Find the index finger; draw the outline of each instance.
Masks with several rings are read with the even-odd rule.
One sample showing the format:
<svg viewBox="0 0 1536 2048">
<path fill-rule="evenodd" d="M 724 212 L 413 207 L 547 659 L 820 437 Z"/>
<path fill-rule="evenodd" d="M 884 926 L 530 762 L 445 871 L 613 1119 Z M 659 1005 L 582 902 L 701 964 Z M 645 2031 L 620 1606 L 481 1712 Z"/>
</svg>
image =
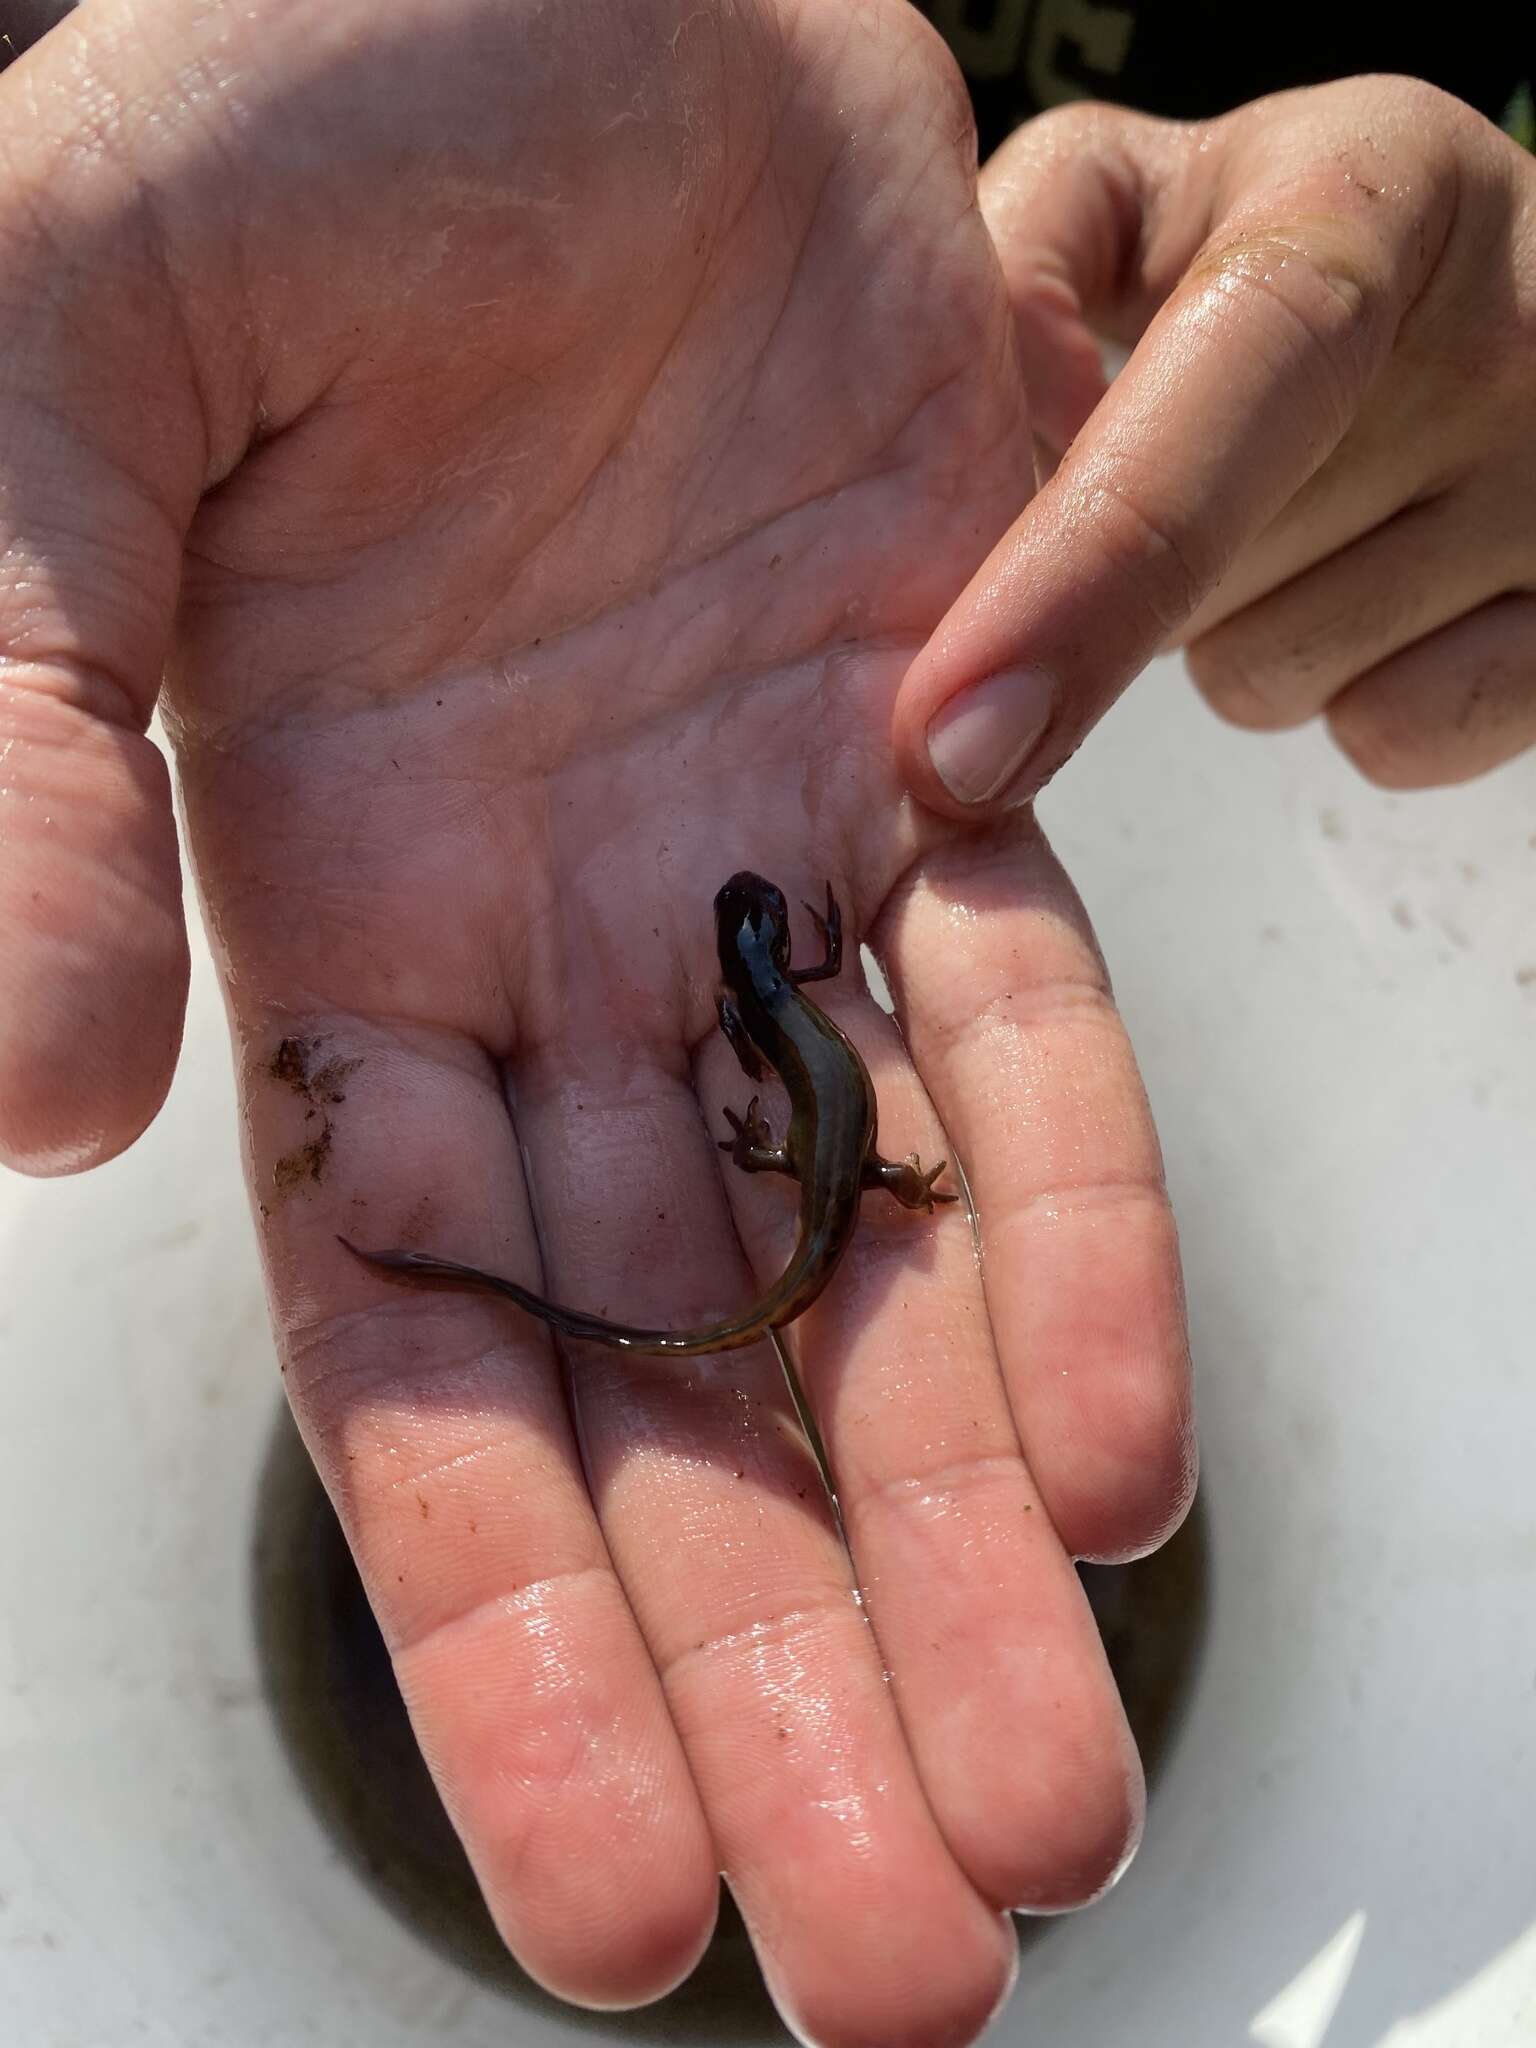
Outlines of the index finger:
<svg viewBox="0 0 1536 2048">
<path fill-rule="evenodd" d="M 503 1937 L 529 1974 L 562 1997 L 607 2008 L 642 2003 L 675 1986 L 696 1963 L 715 1915 L 716 1853 L 661 1686 L 593 1509 L 554 1353 L 544 1331 L 479 1296 L 395 1287 L 350 1259 L 335 1242 L 339 1230 L 367 1243 L 407 1232 L 533 1276 L 539 1249 L 498 1063 L 479 1043 L 453 1030 L 326 1011 L 302 1021 L 268 1010 L 241 985 L 242 1041 L 260 1055 L 244 1061 L 243 1092 L 275 1324 L 289 1396 L 306 1442 L 337 1509 L 392 1659 L 419 1743 Z"/>
<path fill-rule="evenodd" d="M 1267 115 L 1263 106 L 1210 132 L 1220 143 L 1194 185 L 1144 122 L 1096 123 L 1097 174 L 1118 192 L 1123 271 L 1166 263 L 1173 234 L 1176 280 L 1121 373 L 1099 402 L 1050 480 L 997 545 L 911 667 L 898 700 L 894 736 L 911 789 L 940 813 L 959 818 L 1025 801 L 1072 753 L 1090 727 L 1158 648 L 1182 629 L 1242 547 L 1265 527 L 1343 438 L 1407 311 L 1433 270 L 1454 214 L 1455 176 L 1449 148 L 1419 150 L 1414 180 L 1395 178 L 1374 147 L 1324 148 L 1310 131 L 1305 149 L 1262 151 Z M 1060 154 L 1041 157 L 1035 248 L 1057 236 L 1063 264 L 1084 208 L 1083 165 Z M 1126 182 L 1126 153 L 1144 152 L 1144 177 Z M 1017 218 L 1026 201 L 1016 180 L 1008 189 L 1009 214 Z M 1146 252 L 1154 218 L 1163 247 Z M 1168 226 L 1169 197 L 1183 213 Z"/>
</svg>

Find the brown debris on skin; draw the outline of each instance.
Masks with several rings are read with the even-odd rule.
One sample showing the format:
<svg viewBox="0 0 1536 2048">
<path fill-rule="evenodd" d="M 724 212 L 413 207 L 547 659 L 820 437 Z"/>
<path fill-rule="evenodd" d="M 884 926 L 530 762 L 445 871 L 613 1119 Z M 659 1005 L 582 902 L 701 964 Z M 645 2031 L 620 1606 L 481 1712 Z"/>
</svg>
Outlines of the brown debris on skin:
<svg viewBox="0 0 1536 2048">
<path fill-rule="evenodd" d="M 315 1140 L 280 1157 L 273 1167 L 273 1181 L 278 1194 L 285 1196 L 305 1182 L 317 1183 L 322 1179 L 333 1141 L 332 1127 L 328 1119 Z"/>
<path fill-rule="evenodd" d="M 347 1099 L 340 1085 L 362 1064 L 359 1058 L 345 1059 L 333 1056 L 309 1075 L 308 1090 L 311 1100 L 318 1103 L 341 1104 Z"/>
<path fill-rule="evenodd" d="M 268 1066 L 270 1077 L 291 1086 L 301 1093 L 307 1092 L 306 1074 L 308 1057 L 313 1048 L 309 1042 L 290 1037 L 281 1041 Z"/>
<path fill-rule="evenodd" d="M 321 1117 L 321 1128 L 316 1136 L 280 1157 L 273 1166 L 273 1185 L 279 1195 L 285 1197 L 306 1183 L 318 1183 L 323 1179 L 334 1141 L 334 1126 L 325 1108 L 346 1102 L 343 1084 L 361 1064 L 360 1058 L 320 1057 L 324 1040 L 289 1036 L 280 1042 L 266 1068 L 269 1077 L 292 1090 L 307 1105 L 305 1122 Z"/>
</svg>

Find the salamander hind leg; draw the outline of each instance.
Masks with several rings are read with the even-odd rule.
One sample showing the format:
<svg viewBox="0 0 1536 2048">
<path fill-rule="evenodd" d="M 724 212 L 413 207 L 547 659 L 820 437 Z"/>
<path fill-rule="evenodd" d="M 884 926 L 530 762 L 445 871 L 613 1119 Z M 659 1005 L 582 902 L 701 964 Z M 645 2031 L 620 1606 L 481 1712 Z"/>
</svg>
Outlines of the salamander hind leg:
<svg viewBox="0 0 1536 2048">
<path fill-rule="evenodd" d="M 934 1184 L 947 1168 L 947 1160 L 942 1160 L 932 1169 L 925 1173 L 915 1152 L 899 1163 L 889 1162 L 873 1150 L 865 1161 L 862 1184 L 866 1188 L 882 1188 L 905 1207 L 931 1212 L 937 1202 L 959 1201 L 959 1193 L 935 1188 Z"/>
<path fill-rule="evenodd" d="M 769 1128 L 759 1112 L 759 1098 L 754 1095 L 742 1117 L 726 1106 L 723 1113 L 734 1132 L 731 1138 L 719 1141 L 719 1148 L 729 1153 L 735 1166 L 746 1172 L 778 1172 L 795 1178 L 795 1170 L 784 1147 L 773 1145 Z"/>
<path fill-rule="evenodd" d="M 737 1058 L 738 1062 L 749 1079 L 760 1081 L 765 1078 L 765 1069 L 761 1058 L 736 1005 L 728 995 L 723 994 L 718 998 L 717 1013 L 720 1027 Z"/>
</svg>

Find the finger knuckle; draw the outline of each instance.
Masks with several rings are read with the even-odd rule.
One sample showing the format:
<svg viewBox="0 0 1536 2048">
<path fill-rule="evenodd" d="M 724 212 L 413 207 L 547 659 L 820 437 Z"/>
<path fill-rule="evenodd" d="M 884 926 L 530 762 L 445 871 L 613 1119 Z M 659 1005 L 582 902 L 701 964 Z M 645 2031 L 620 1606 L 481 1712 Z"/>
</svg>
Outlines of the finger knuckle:
<svg viewBox="0 0 1536 2048">
<path fill-rule="evenodd" d="M 1090 476 L 1077 476 L 1063 485 L 1065 524 L 1091 540 L 1102 571 L 1101 586 L 1121 592 L 1123 600 L 1162 637 L 1181 627 L 1216 581 L 1221 565 L 1217 535 L 1196 520 L 1187 525 L 1159 508 L 1159 479 L 1141 475 L 1121 454 L 1113 471 L 1107 465 Z"/>
<path fill-rule="evenodd" d="M 1291 428 L 1320 459 L 1340 440 L 1357 413 L 1372 372 L 1386 349 L 1393 308 L 1378 256 L 1347 229 L 1330 236 L 1325 247 L 1290 223 L 1281 221 L 1231 227 L 1197 257 L 1188 276 L 1204 311 L 1215 315 L 1238 348 L 1261 354 L 1271 387 L 1283 391 L 1292 415 Z"/>
<path fill-rule="evenodd" d="M 1078 165 L 1090 157 L 1113 173 L 1118 170 L 1130 181 L 1140 182 L 1136 165 L 1149 143 L 1170 142 L 1190 132 L 1184 124 L 1103 102 L 1088 100 L 1068 103 L 1044 110 L 1004 139 L 991 163 L 1007 172 L 1023 168 L 1043 168 L 1057 164 Z"/>
<path fill-rule="evenodd" d="M 1291 722 L 1264 688 L 1260 688 L 1248 664 L 1230 650 L 1203 639 L 1186 648 L 1186 664 L 1193 682 L 1211 708 L 1229 723 L 1248 730 L 1275 730 Z"/>
<path fill-rule="evenodd" d="M 1429 81 L 1398 73 L 1374 73 L 1351 82 L 1355 88 L 1348 101 L 1352 117 L 1358 119 L 1359 95 L 1362 89 L 1375 92 L 1381 115 L 1393 115 L 1398 132 L 1413 136 L 1420 150 L 1426 137 L 1463 133 L 1484 123 L 1464 101 Z M 1378 116 L 1378 126 L 1385 126 Z"/>
<path fill-rule="evenodd" d="M 1408 721 L 1395 715 L 1390 705 L 1377 701 L 1354 702 L 1347 696 L 1327 712 L 1330 734 L 1342 753 L 1368 782 L 1387 791 L 1402 791 L 1428 787 L 1436 781 L 1433 752 L 1422 732 L 1416 731 Z"/>
</svg>

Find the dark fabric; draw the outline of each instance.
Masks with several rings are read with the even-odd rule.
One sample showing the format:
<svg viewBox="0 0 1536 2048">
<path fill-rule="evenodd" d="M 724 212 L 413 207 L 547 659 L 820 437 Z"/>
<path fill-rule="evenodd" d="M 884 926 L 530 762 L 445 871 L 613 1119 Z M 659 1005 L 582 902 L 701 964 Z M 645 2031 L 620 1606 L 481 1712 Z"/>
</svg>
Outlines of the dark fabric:
<svg viewBox="0 0 1536 2048">
<path fill-rule="evenodd" d="M 1536 43 L 1531 0 L 1446 8 L 1411 0 L 1400 6 L 1336 4 L 1269 5 L 1235 0 L 917 0 L 954 50 L 971 87 L 984 156 L 1017 124 L 1050 105 L 1091 97 L 1177 118 L 1206 118 L 1273 91 L 1373 71 L 1392 71 L 1424 78 L 1453 93 L 1497 122 L 1531 72 Z"/>
<path fill-rule="evenodd" d="M 18 56 L 69 11 L 74 0 L 0 0 L 0 70 Z"/>
</svg>

